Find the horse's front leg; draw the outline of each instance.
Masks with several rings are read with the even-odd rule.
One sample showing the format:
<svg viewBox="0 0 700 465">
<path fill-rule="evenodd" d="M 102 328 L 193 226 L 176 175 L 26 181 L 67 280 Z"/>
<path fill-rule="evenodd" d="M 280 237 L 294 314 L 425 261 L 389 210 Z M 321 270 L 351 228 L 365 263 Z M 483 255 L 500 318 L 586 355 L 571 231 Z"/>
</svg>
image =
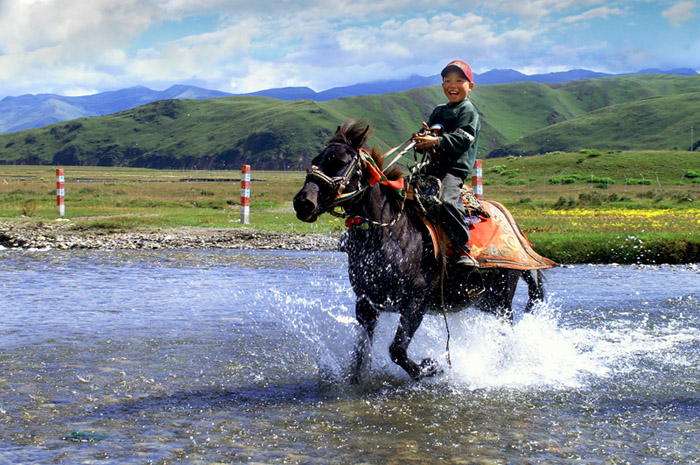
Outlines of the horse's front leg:
<svg viewBox="0 0 700 465">
<path fill-rule="evenodd" d="M 422 309 L 418 309 L 407 313 L 402 313 L 400 317 L 399 324 L 394 340 L 390 346 L 389 350 L 392 361 L 402 367 L 413 379 L 418 380 L 425 377 L 433 376 L 442 372 L 437 362 L 429 358 L 423 359 L 420 365 L 416 363 L 408 357 L 407 353 L 408 347 L 424 316 Z"/>
<path fill-rule="evenodd" d="M 369 367 L 371 359 L 371 348 L 373 341 L 374 333 L 378 318 L 378 312 L 366 298 L 361 296 L 356 300 L 356 318 L 361 327 L 360 333 L 355 343 L 351 380 L 354 383 L 358 383 L 364 373 L 366 373 Z"/>
</svg>

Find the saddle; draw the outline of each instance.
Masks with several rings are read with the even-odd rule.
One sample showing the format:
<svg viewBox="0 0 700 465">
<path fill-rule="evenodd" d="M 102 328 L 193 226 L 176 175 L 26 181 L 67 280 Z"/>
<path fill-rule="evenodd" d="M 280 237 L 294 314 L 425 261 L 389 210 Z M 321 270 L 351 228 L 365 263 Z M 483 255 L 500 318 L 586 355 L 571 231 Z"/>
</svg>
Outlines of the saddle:
<svg viewBox="0 0 700 465">
<path fill-rule="evenodd" d="M 479 200 L 469 186 L 463 186 L 461 198 L 469 217 L 464 219 L 470 230 L 470 239 L 468 243 L 471 249 L 471 257 L 476 260 L 479 268 L 507 268 L 519 270 L 533 270 L 550 268 L 559 265 L 536 252 L 508 210 L 500 203 L 488 200 Z M 435 220 L 440 204 L 439 196 L 440 180 L 431 176 L 424 176 L 410 182 L 407 192 L 407 197 L 422 218 L 433 244 L 435 259 L 439 258 L 441 252 L 447 255 L 455 255 L 450 239 Z"/>
</svg>

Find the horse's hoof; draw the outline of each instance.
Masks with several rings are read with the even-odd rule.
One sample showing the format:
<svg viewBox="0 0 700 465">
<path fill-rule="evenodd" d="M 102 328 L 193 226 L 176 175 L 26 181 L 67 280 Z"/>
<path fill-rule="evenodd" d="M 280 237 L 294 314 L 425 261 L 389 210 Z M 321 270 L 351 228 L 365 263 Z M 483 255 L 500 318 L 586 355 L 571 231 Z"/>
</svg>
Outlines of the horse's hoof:
<svg viewBox="0 0 700 465">
<path fill-rule="evenodd" d="M 419 377 L 422 378 L 435 376 L 443 373 L 443 370 L 435 360 L 428 358 L 422 360 L 420 364 L 420 373 Z"/>
</svg>

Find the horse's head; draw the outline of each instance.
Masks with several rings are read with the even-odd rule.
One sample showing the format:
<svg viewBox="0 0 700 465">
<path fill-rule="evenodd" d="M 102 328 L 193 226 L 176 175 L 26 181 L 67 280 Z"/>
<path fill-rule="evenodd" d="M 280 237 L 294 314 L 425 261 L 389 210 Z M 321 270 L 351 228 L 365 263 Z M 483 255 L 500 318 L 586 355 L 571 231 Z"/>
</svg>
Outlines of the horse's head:
<svg viewBox="0 0 700 465">
<path fill-rule="evenodd" d="M 363 174 L 360 150 L 366 139 L 369 131 L 369 126 L 365 123 L 348 120 L 340 126 L 323 151 L 312 160 L 312 166 L 307 175 L 304 185 L 295 197 L 293 203 L 297 216 L 301 220 L 307 222 L 313 222 L 323 213 L 331 209 L 337 197 L 348 189 L 358 188 Z"/>
</svg>

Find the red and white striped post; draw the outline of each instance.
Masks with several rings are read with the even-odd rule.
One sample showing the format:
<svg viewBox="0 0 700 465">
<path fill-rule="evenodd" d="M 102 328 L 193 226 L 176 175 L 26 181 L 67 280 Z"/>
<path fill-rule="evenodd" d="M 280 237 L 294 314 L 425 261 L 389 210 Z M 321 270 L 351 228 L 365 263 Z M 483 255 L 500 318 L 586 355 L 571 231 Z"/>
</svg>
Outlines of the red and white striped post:
<svg viewBox="0 0 700 465">
<path fill-rule="evenodd" d="M 472 188 L 474 192 L 478 199 L 483 199 L 483 190 L 482 167 L 482 159 L 476 159 L 474 165 L 472 172 Z"/>
<path fill-rule="evenodd" d="M 64 188 L 65 180 L 64 173 L 63 169 L 56 169 L 57 183 L 57 208 L 59 216 L 65 216 L 65 186 Z"/>
<path fill-rule="evenodd" d="M 251 165 L 243 165 L 241 171 L 241 224 L 249 224 L 250 198 L 250 189 Z"/>
</svg>

